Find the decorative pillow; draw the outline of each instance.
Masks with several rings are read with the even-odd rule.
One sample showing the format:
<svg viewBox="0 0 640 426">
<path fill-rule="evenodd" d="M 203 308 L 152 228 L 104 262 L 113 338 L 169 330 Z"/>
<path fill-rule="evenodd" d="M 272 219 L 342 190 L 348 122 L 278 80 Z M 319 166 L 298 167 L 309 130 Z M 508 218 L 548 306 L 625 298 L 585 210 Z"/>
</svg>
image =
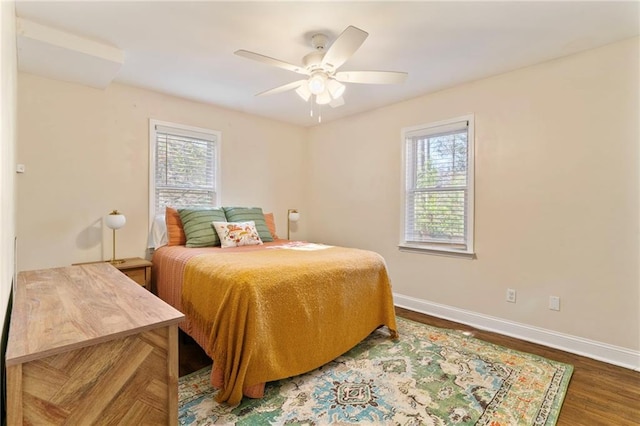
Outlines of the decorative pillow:
<svg viewBox="0 0 640 426">
<path fill-rule="evenodd" d="M 261 208 L 257 207 L 223 207 L 224 212 L 226 217 L 226 221 L 231 222 L 240 222 L 253 221 L 260 237 L 263 242 L 271 242 L 273 239 L 265 220 L 264 214 Z"/>
<path fill-rule="evenodd" d="M 273 213 L 265 213 L 264 216 L 265 221 L 268 228 L 273 239 L 275 240 L 279 239 L 279 238 L 276 233 L 276 228 L 275 221 Z"/>
<path fill-rule="evenodd" d="M 235 247 L 249 245 L 262 245 L 263 243 L 260 237 L 253 221 L 241 222 L 222 222 L 214 221 L 213 225 L 220 239 L 222 247 Z"/>
<path fill-rule="evenodd" d="M 182 245 L 186 245 L 186 238 L 180 216 L 177 209 L 169 207 L 166 207 L 165 216 L 166 225 L 167 229 L 167 246 Z"/>
<path fill-rule="evenodd" d="M 186 247 L 197 247 L 220 246 L 220 240 L 212 224 L 213 221 L 227 221 L 223 209 L 205 208 L 186 208 L 184 209 L 178 209 L 186 237 Z"/>
</svg>

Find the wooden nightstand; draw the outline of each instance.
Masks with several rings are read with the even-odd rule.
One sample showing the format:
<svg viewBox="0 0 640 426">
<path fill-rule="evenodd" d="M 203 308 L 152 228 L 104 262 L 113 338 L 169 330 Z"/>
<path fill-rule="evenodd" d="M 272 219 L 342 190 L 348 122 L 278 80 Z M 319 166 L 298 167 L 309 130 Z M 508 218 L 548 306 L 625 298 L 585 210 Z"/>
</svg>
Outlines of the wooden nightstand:
<svg viewBox="0 0 640 426">
<path fill-rule="evenodd" d="M 135 282 L 148 290 L 151 290 L 150 284 L 151 282 L 151 272 L 152 262 L 146 260 L 138 257 L 134 258 L 125 258 L 123 263 L 111 264 Z M 78 263 L 73 265 L 91 264 L 94 263 L 111 263 L 108 261 L 104 262 L 94 262 Z"/>
<path fill-rule="evenodd" d="M 113 264 L 113 265 L 134 281 L 148 290 L 151 290 L 150 284 L 151 282 L 151 272 L 152 262 L 146 260 L 141 258 L 126 258 L 123 263 Z"/>
</svg>

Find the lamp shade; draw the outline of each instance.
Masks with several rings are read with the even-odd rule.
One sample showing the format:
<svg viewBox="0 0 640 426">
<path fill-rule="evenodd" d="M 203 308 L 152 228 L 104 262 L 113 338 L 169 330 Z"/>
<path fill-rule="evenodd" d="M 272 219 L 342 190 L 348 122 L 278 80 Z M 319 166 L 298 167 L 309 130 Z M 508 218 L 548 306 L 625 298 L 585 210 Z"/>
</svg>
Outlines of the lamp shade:
<svg viewBox="0 0 640 426">
<path fill-rule="evenodd" d="M 341 83 L 334 79 L 329 79 L 327 87 L 329 92 L 332 98 L 335 99 L 340 98 L 343 94 L 345 90 L 345 85 L 341 84 Z"/>
<path fill-rule="evenodd" d="M 327 104 L 331 102 L 331 97 L 328 91 L 325 91 L 320 94 L 316 96 L 316 103 L 319 105 L 323 105 Z"/>
<path fill-rule="evenodd" d="M 300 213 L 294 210 L 294 211 L 289 212 L 289 221 L 293 222 L 297 222 L 300 218 Z"/>
<path fill-rule="evenodd" d="M 318 95 L 324 92 L 326 87 L 326 76 L 322 73 L 315 73 L 308 81 L 308 88 L 311 93 L 315 95 Z"/>
<path fill-rule="evenodd" d="M 122 214 L 117 211 L 118 210 L 114 210 L 105 217 L 105 223 L 108 228 L 113 229 L 118 229 L 123 227 L 126 223 L 126 217 Z"/>
<path fill-rule="evenodd" d="M 295 91 L 305 102 L 308 101 L 311 96 L 311 91 L 310 93 L 308 86 L 308 84 L 305 80 Z"/>
</svg>

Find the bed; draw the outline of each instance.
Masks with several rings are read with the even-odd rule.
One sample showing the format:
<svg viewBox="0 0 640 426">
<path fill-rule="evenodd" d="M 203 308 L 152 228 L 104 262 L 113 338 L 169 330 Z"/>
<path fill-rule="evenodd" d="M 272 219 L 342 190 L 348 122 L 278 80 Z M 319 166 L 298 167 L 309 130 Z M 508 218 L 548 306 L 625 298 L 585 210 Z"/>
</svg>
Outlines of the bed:
<svg viewBox="0 0 640 426">
<path fill-rule="evenodd" d="M 276 239 L 265 244 L 228 248 L 213 247 L 191 248 L 180 245 L 159 247 L 153 254 L 154 290 L 159 297 L 185 314 L 187 319 L 180 324 L 181 329 L 193 338 L 213 360 L 211 384 L 218 389 L 215 400 L 237 406 L 243 396 L 258 398 L 263 396 L 265 383 L 308 372 L 323 365 L 349 350 L 380 326 L 387 326 L 392 339 L 397 336 L 391 288 L 383 258 L 376 253 L 364 250 L 304 243 Z"/>
</svg>

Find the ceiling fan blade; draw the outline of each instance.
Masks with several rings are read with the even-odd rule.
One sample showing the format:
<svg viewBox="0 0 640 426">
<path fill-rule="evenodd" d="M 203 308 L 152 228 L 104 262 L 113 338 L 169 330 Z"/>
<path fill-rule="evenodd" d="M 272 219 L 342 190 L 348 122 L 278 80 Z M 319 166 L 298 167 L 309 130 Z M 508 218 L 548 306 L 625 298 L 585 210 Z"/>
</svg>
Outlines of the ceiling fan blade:
<svg viewBox="0 0 640 426">
<path fill-rule="evenodd" d="M 254 96 L 262 96 L 275 94 L 284 92 L 290 90 L 295 89 L 307 80 L 302 79 L 304 80 L 300 80 L 296 81 L 264 91 L 257 94 Z"/>
<path fill-rule="evenodd" d="M 309 72 L 305 68 L 292 64 L 260 54 L 244 50 L 238 50 L 233 53 L 239 56 L 243 57 L 274 66 L 305 75 L 309 75 Z"/>
<path fill-rule="evenodd" d="M 338 68 L 348 60 L 363 43 L 368 36 L 368 33 L 353 26 L 350 26 L 345 29 L 329 48 L 322 60 L 322 65 L 332 67 L 334 70 Z"/>
<path fill-rule="evenodd" d="M 336 108 L 341 106 L 345 104 L 344 98 L 342 96 L 332 100 L 331 101 L 329 104 L 332 108 Z"/>
<path fill-rule="evenodd" d="M 404 72 L 386 71 L 346 71 L 336 73 L 334 76 L 338 81 L 348 83 L 379 84 L 399 84 L 404 82 L 409 74 Z"/>
</svg>

